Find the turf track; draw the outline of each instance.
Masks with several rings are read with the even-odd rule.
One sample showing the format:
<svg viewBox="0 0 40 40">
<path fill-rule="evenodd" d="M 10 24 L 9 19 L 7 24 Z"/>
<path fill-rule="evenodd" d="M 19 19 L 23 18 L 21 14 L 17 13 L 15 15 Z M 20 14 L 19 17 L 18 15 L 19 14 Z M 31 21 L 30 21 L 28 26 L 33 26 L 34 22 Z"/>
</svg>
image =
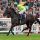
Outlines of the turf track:
<svg viewBox="0 0 40 40">
<path fill-rule="evenodd" d="M 6 34 L 0 34 L 0 40 L 40 40 L 40 34 L 31 34 L 28 36 L 25 35 L 27 34 L 23 35 L 14 35 L 14 37 L 11 33 L 9 36 L 6 36 Z"/>
</svg>

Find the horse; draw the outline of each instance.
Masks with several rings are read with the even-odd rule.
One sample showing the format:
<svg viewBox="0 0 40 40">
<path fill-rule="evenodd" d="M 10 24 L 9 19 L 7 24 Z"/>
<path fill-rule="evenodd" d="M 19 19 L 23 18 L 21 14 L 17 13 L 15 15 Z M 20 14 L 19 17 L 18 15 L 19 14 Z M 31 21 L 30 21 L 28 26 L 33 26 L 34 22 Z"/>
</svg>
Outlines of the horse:
<svg viewBox="0 0 40 40">
<path fill-rule="evenodd" d="M 28 36 L 31 31 L 31 27 L 32 25 L 35 21 L 39 22 L 39 20 L 35 17 L 34 16 L 29 14 L 28 16 L 26 13 L 26 18 L 23 18 L 23 15 L 21 19 L 21 17 L 15 10 L 14 8 L 10 8 L 10 9 L 7 8 L 4 14 L 3 15 L 3 16 L 7 16 L 8 18 L 11 17 L 11 24 L 12 24 L 10 29 L 7 35 L 11 34 L 10 33 L 10 30 L 11 32 L 14 36 L 14 32 L 12 30 L 15 26 L 26 24 L 27 26 L 27 28 L 24 28 L 22 31 L 22 32 L 27 29 L 29 29 L 29 31 L 27 35 Z"/>
</svg>

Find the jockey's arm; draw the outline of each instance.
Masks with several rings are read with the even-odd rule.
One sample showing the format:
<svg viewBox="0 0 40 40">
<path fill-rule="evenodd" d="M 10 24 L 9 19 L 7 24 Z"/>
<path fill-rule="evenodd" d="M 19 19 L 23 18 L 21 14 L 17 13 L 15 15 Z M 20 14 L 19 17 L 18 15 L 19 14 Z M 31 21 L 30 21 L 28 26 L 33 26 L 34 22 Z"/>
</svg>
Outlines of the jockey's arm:
<svg viewBox="0 0 40 40">
<path fill-rule="evenodd" d="M 28 15 L 29 15 L 31 10 L 33 9 L 30 9 L 24 12 Z"/>
<path fill-rule="evenodd" d="M 25 11 L 25 15 L 26 13 L 28 16 L 29 12 L 30 11 Z"/>
</svg>

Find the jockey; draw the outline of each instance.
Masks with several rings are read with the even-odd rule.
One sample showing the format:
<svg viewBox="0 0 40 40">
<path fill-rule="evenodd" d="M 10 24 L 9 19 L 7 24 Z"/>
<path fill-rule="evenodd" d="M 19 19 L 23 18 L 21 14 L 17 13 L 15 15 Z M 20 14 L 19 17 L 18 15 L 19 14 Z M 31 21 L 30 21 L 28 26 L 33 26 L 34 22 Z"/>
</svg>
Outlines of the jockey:
<svg viewBox="0 0 40 40">
<path fill-rule="evenodd" d="M 18 10 L 20 15 L 22 16 L 20 17 L 24 16 L 22 17 L 26 17 L 25 12 L 27 12 L 29 7 L 28 5 L 24 5 L 21 4 L 17 5 Z"/>
<path fill-rule="evenodd" d="M 25 19 L 25 14 L 24 16 L 26 9 L 24 6 L 20 5 L 18 5 L 18 10 L 19 8 L 18 12 L 19 10 L 19 15 L 22 17 L 20 18 L 24 17 Z"/>
</svg>

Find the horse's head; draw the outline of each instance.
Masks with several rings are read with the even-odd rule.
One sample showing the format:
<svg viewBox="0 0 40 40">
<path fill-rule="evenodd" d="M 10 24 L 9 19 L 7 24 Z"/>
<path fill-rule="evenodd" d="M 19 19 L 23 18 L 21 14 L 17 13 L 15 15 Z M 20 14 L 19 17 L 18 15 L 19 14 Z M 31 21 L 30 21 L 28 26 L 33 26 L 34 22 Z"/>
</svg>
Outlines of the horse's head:
<svg viewBox="0 0 40 40">
<path fill-rule="evenodd" d="M 15 17 L 16 14 L 17 16 L 17 13 L 14 8 L 10 8 L 12 7 L 6 9 L 4 14 L 3 15 L 3 16 L 7 16 L 8 18 L 10 17 L 13 18 L 11 17 Z"/>
</svg>

